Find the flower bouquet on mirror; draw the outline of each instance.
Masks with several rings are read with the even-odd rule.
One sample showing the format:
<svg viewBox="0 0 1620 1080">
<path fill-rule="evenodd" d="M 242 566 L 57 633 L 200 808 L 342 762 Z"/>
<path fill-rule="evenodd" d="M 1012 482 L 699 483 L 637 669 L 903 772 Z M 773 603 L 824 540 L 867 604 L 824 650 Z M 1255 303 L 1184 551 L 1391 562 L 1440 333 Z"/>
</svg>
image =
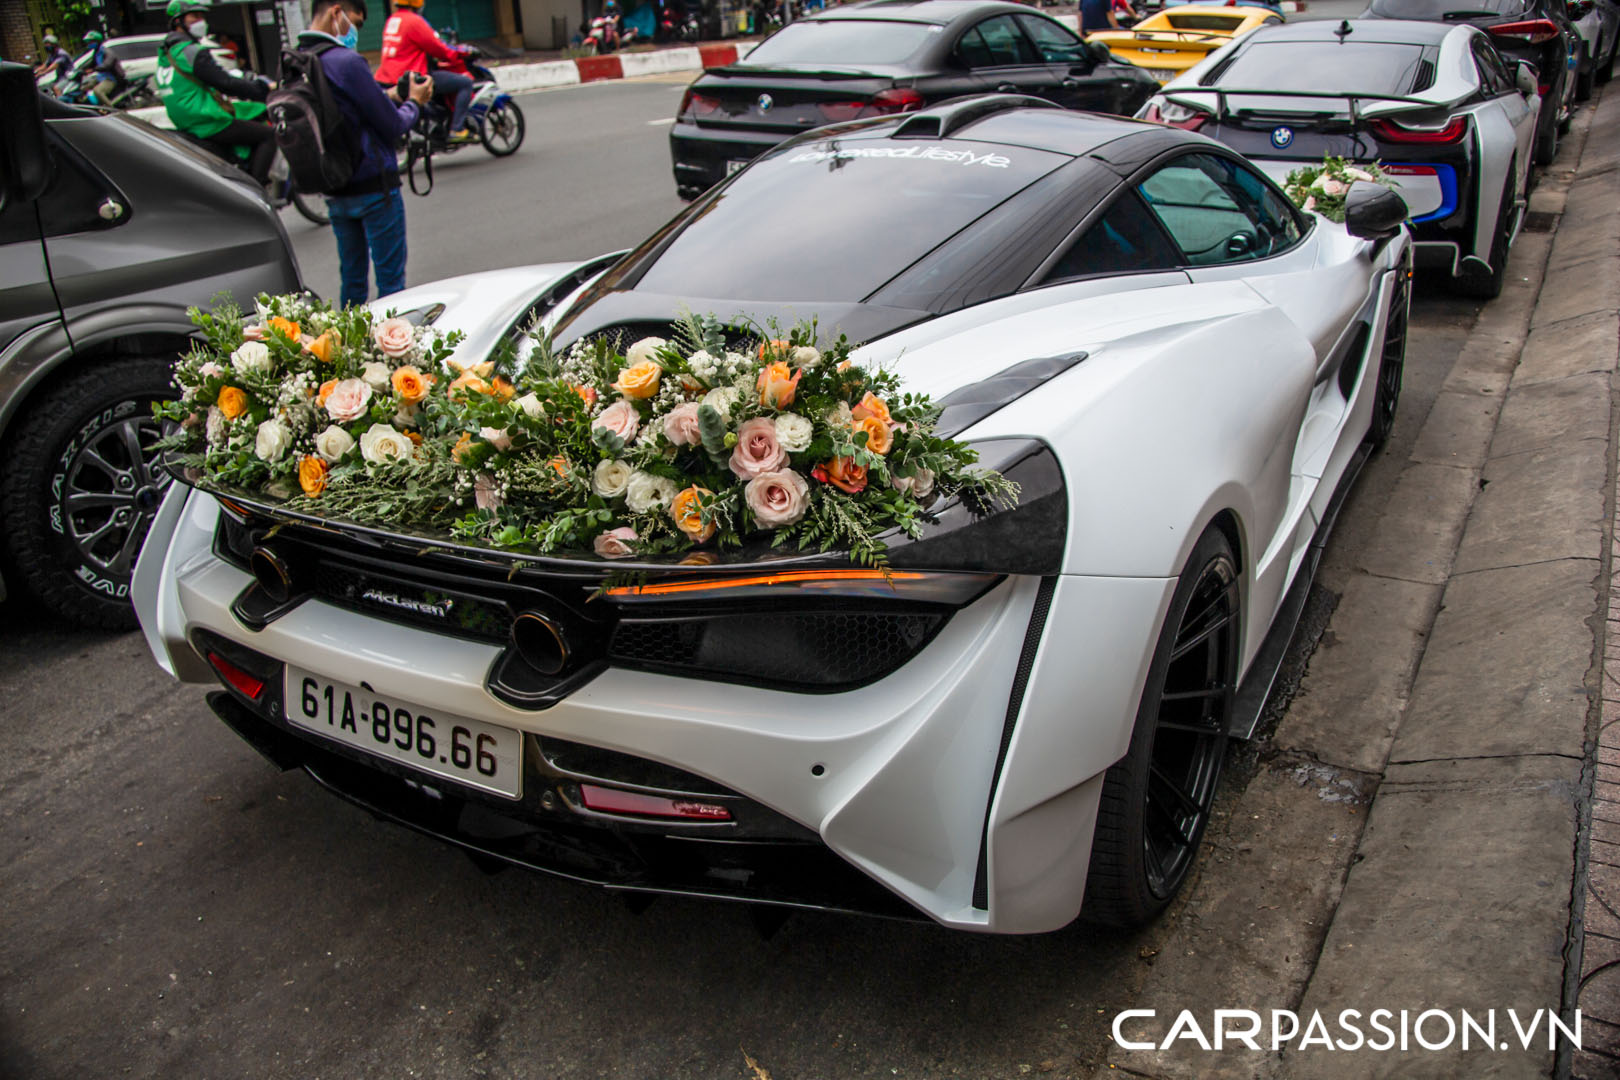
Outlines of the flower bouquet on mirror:
<svg viewBox="0 0 1620 1080">
<path fill-rule="evenodd" d="M 1342 224 L 1345 217 L 1345 199 L 1353 182 L 1358 181 L 1377 183 L 1392 188 L 1396 186 L 1377 162 L 1350 164 L 1344 158 L 1327 156 L 1321 165 L 1302 166 L 1289 172 L 1283 184 L 1284 191 L 1295 204 L 1304 210 L 1317 212 L 1331 221 Z"/>
<path fill-rule="evenodd" d="M 864 565 L 884 564 L 884 534 L 919 535 L 935 500 L 959 496 L 984 513 L 1016 503 L 1017 485 L 977 465 L 974 449 L 933 433 L 939 409 L 925 397 L 904 392 L 895 374 L 854 365 L 847 339 L 818 346 L 815 325 L 759 333 L 688 315 L 669 339 L 643 338 L 622 351 L 610 338 L 582 339 L 560 350 L 542 336 L 525 357 L 513 342 L 476 362 L 455 355 L 460 335 L 298 297 L 262 298 L 253 320 L 229 307 L 191 314 L 203 340 L 174 368 L 181 399 L 157 407 L 158 415 L 180 425 L 166 445 L 184 480 L 203 489 L 279 500 L 302 514 L 430 534 L 508 551 L 621 559 L 754 545 L 817 552 L 843 552 Z"/>
</svg>

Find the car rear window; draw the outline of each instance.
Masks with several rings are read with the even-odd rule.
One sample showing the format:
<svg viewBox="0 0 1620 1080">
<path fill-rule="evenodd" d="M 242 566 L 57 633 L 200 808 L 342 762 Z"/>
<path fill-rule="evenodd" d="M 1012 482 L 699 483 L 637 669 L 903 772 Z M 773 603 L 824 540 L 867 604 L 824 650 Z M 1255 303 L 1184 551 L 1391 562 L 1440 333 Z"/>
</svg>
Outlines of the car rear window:
<svg viewBox="0 0 1620 1080">
<path fill-rule="evenodd" d="M 111 42 L 108 46 L 109 50 L 121 61 L 152 58 L 157 56 L 161 44 L 160 40 L 133 42 Z"/>
<path fill-rule="evenodd" d="M 1387 18 L 1427 21 L 1462 21 L 1475 17 L 1483 18 L 1521 15 L 1529 5 L 1523 0 L 1374 0 L 1369 9 L 1371 13 Z"/>
<path fill-rule="evenodd" d="M 1182 15 L 1170 14 L 1166 17 L 1172 29 L 1181 30 L 1229 32 L 1234 30 L 1244 22 L 1247 16 L 1230 16 L 1206 14 L 1186 14 Z"/>
<path fill-rule="evenodd" d="M 939 27 L 926 24 L 859 19 L 810 19 L 789 24 L 755 48 L 742 63 L 749 67 L 786 65 L 799 66 L 813 65 L 834 68 L 900 64 L 915 54 Z"/>
<path fill-rule="evenodd" d="M 1050 152 L 972 142 L 871 139 L 849 142 L 832 139 L 785 148 L 754 163 L 681 230 L 634 285 L 637 291 L 749 301 L 858 302 L 948 238 L 1070 158 Z"/>
<path fill-rule="evenodd" d="M 1423 47 L 1416 45 L 1364 42 L 1315 42 L 1279 41 L 1253 43 L 1220 69 L 1212 85 L 1242 89 L 1318 92 L 1323 91 L 1399 95 L 1411 92 L 1423 67 Z"/>
</svg>

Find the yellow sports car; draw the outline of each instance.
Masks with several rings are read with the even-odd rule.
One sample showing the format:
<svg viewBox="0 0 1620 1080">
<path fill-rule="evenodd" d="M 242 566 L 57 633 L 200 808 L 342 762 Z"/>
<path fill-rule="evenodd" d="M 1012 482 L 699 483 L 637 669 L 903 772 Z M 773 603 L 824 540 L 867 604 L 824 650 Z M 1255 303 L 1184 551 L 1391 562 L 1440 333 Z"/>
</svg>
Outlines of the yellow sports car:
<svg viewBox="0 0 1620 1080">
<path fill-rule="evenodd" d="M 1100 31 L 1086 35 L 1086 40 L 1106 45 L 1114 56 L 1148 70 L 1161 83 L 1167 82 L 1194 66 L 1219 47 L 1264 25 L 1283 22 L 1282 16 L 1266 8 L 1256 7 L 1181 5 L 1161 11 L 1137 24 L 1133 29 Z"/>
</svg>

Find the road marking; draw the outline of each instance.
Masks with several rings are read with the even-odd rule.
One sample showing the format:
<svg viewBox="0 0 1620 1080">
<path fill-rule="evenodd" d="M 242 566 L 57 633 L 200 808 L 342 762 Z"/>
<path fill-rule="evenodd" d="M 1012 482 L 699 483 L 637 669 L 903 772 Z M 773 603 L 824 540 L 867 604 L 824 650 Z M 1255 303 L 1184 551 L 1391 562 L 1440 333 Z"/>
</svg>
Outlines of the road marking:
<svg viewBox="0 0 1620 1080">
<path fill-rule="evenodd" d="M 648 126 L 656 126 L 675 123 L 675 117 L 669 117 L 646 121 Z"/>
</svg>

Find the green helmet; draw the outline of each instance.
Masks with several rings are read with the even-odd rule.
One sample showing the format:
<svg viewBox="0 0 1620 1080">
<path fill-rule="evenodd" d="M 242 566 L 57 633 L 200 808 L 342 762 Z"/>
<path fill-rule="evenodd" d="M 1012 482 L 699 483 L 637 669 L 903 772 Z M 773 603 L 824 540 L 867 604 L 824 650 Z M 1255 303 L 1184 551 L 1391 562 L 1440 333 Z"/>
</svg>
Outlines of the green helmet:
<svg viewBox="0 0 1620 1080">
<path fill-rule="evenodd" d="M 194 12 L 204 14 L 208 12 L 210 4 L 205 0 L 170 0 L 166 8 L 166 13 L 171 22 L 186 14 Z"/>
<path fill-rule="evenodd" d="M 43 37 L 43 42 L 45 45 L 52 46 L 59 44 L 59 40 L 54 33 L 46 33 Z"/>
<path fill-rule="evenodd" d="M 98 31 L 93 30 L 86 32 L 83 36 L 83 41 L 89 44 L 98 44 L 104 40 L 104 35 Z"/>
</svg>

